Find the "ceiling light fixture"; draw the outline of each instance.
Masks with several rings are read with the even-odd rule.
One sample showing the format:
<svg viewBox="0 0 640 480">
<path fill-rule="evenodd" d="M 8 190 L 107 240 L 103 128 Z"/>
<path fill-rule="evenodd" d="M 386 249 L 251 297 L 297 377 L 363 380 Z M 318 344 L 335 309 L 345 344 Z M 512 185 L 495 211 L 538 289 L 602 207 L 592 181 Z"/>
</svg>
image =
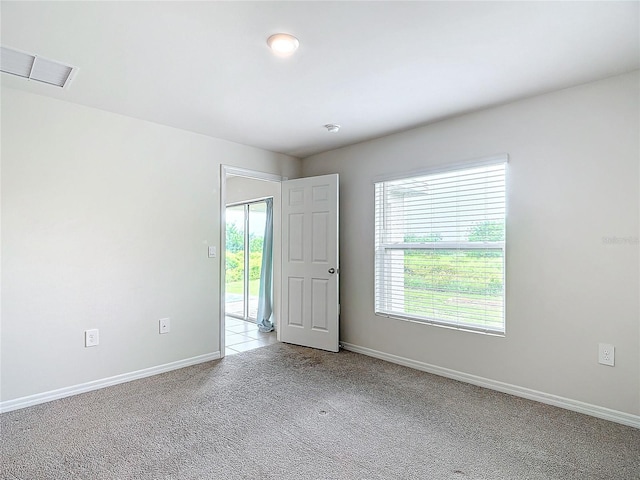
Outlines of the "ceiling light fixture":
<svg viewBox="0 0 640 480">
<path fill-rule="evenodd" d="M 283 56 L 289 56 L 293 54 L 299 46 L 299 42 L 297 38 L 289 34 L 283 33 L 279 33 L 270 36 L 267 40 L 267 43 L 272 50 L 276 55 Z"/>
<path fill-rule="evenodd" d="M 328 124 L 324 125 L 328 132 L 333 133 L 338 133 L 341 127 L 340 125 L 336 124 Z"/>
</svg>

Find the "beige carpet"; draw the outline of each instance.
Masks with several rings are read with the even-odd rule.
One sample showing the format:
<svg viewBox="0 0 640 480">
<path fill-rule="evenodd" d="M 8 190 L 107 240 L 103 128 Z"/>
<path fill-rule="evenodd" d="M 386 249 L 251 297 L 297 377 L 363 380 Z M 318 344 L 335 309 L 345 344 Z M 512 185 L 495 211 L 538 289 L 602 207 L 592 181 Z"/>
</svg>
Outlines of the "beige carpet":
<svg viewBox="0 0 640 480">
<path fill-rule="evenodd" d="M 216 361 L 1 415 L 2 433 L 2 479 L 59 479 L 498 479 L 640 479 L 640 430 L 635 429 L 420 372 L 349 352 L 335 354 L 278 344 Z"/>
</svg>

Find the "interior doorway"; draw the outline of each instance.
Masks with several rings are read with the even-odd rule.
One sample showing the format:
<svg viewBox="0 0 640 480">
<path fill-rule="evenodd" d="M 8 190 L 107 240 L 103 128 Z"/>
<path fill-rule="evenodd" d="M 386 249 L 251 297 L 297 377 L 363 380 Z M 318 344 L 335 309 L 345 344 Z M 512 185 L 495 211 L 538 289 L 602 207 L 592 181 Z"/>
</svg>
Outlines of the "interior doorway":
<svg viewBox="0 0 640 480">
<path fill-rule="evenodd" d="M 337 173 L 291 180 L 274 175 L 240 169 L 222 165 L 221 170 L 221 252 L 225 252 L 227 205 L 245 204 L 273 194 L 272 266 L 272 310 L 265 309 L 261 295 L 257 324 L 226 316 L 226 255 L 220 255 L 221 294 L 220 343 L 221 357 L 236 352 L 235 341 L 242 340 L 241 351 L 265 346 L 267 341 L 256 333 L 258 326 L 266 328 L 271 342 L 278 341 L 339 352 L 339 237 L 338 233 L 339 179 Z M 234 322 L 244 322 L 231 329 L 224 326 Z M 263 187 L 271 187 L 271 193 L 264 193 Z M 233 344 L 225 338 L 233 336 Z M 272 336 L 274 327 L 277 337 Z"/>
<path fill-rule="evenodd" d="M 232 355 L 271 344 L 277 341 L 277 332 L 279 313 L 281 258 L 280 217 L 282 177 L 223 165 L 221 173 L 221 283 L 220 356 Z M 263 332 L 258 329 L 257 321 L 260 299 L 263 252 L 268 200 L 271 204 L 272 239 L 271 258 L 271 321 L 276 329 L 271 332 Z M 265 312 L 263 303 L 261 314 Z"/>
</svg>

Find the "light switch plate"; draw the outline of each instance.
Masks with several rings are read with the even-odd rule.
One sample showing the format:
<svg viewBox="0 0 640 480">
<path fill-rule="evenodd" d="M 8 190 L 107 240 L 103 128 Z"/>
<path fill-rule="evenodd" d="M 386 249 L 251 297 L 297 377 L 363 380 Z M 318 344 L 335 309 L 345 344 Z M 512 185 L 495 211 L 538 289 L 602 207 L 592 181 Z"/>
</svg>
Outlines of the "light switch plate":
<svg viewBox="0 0 640 480">
<path fill-rule="evenodd" d="M 209 246 L 208 249 L 208 257 L 211 258 L 216 258 L 216 247 L 214 246 Z"/>
</svg>

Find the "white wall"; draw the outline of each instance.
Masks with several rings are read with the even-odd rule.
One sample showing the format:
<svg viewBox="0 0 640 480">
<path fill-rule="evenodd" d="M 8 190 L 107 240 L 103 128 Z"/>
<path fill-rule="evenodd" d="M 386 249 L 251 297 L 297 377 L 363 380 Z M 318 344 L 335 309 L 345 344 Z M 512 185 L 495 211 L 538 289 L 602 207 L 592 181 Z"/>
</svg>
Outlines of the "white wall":
<svg viewBox="0 0 640 480">
<path fill-rule="evenodd" d="M 303 176 L 339 172 L 341 180 L 341 341 L 408 359 L 633 415 L 640 415 L 639 202 L 639 76 L 636 72 L 459 117 L 304 159 Z M 374 316 L 373 180 L 380 175 L 410 171 L 499 153 L 510 154 L 508 180 L 506 337 L 494 337 Z M 616 346 L 616 366 L 612 368 L 597 364 L 598 341 Z M 606 244 L 604 237 L 628 237 L 629 243 Z"/>
<path fill-rule="evenodd" d="M 269 197 L 279 198 L 280 194 L 280 183 L 239 176 L 229 176 L 226 180 L 226 204 L 246 202 L 258 199 Z"/>
<path fill-rule="evenodd" d="M 2 252 L 1 395 L 2 402 L 215 352 L 219 350 L 219 259 L 207 259 L 207 245 L 219 246 L 220 184 L 220 163 L 296 178 L 300 172 L 300 160 L 290 157 L 2 87 Z M 89 328 L 100 328 L 100 346 L 87 349 L 83 345 L 83 331 Z M 158 335 L 158 318 L 171 317 L 171 333 Z"/>
</svg>

